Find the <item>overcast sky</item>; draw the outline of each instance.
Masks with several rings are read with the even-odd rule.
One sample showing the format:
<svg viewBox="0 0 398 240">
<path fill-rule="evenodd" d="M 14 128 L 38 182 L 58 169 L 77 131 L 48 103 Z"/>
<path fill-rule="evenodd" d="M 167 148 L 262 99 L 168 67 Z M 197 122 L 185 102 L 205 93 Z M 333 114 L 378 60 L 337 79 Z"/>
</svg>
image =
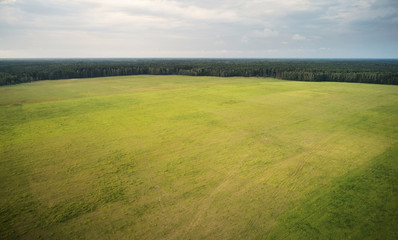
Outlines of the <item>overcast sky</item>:
<svg viewBox="0 0 398 240">
<path fill-rule="evenodd" d="M 228 58 L 398 58 L 398 0 L 0 0 L 0 58 L 33 58 L 116 57 L 138 58 L 145 57 L 177 57 L 200 58 L 205 57 Z"/>
</svg>

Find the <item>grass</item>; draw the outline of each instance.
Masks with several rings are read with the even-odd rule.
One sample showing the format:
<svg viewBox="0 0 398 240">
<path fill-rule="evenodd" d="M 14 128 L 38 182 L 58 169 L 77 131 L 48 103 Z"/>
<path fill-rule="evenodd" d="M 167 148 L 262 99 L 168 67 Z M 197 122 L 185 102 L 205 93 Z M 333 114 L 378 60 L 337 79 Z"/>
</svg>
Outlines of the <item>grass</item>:
<svg viewBox="0 0 398 240">
<path fill-rule="evenodd" d="M 0 238 L 7 239 L 225 239 L 397 239 L 398 233 L 398 177 L 398 86 L 364 84 L 297 82 L 258 78 L 228 78 L 173 76 L 127 76 L 88 79 L 47 81 L 0 87 Z"/>
<path fill-rule="evenodd" d="M 277 228 L 272 232 L 272 238 L 279 239 L 310 239 L 314 237 L 325 239 L 331 238 L 340 239 L 398 239 L 397 222 L 398 212 L 397 197 L 398 167 L 396 163 L 396 159 L 398 155 L 398 147 L 395 145 L 382 154 L 371 160 L 369 164 L 354 170 L 344 175 L 336 180 L 329 189 L 322 189 L 305 203 L 284 213 Z"/>
</svg>

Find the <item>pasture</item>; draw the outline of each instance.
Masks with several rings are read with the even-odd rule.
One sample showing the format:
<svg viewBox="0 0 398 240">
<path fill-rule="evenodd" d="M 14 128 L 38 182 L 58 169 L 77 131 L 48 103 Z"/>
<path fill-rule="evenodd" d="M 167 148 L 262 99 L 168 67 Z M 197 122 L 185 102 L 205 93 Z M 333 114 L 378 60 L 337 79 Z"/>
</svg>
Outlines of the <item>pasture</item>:
<svg viewBox="0 0 398 240">
<path fill-rule="evenodd" d="M 162 76 L 139 75 L 132 76 L 45 81 L 0 87 L 0 239 L 291 239 L 398 239 L 398 86 L 348 83 L 283 81 L 269 78 Z"/>
</svg>

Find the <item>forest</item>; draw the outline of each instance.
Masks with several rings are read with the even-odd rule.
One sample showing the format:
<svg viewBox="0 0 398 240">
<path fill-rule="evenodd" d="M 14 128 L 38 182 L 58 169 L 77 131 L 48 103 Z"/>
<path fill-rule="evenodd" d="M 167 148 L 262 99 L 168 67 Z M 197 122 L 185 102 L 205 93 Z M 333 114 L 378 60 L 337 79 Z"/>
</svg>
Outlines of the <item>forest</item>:
<svg viewBox="0 0 398 240">
<path fill-rule="evenodd" d="M 367 59 L 270 59 L 1 59 L 0 64 L 0 85 L 8 85 L 43 80 L 49 80 L 79 78 L 149 74 L 154 75 L 178 75 L 231 77 L 235 76 L 254 77 L 272 77 L 285 80 L 306 81 L 358 82 L 363 83 L 390 84 L 398 84 L 398 59 L 379 59 L 375 60 Z"/>
</svg>

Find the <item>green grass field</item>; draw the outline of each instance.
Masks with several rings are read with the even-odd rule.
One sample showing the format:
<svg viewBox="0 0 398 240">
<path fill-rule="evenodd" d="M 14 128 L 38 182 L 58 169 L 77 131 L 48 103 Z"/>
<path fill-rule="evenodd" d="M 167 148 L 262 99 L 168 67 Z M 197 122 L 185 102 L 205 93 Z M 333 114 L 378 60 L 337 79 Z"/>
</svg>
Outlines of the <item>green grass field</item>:
<svg viewBox="0 0 398 240">
<path fill-rule="evenodd" d="M 298 82 L 259 78 L 230 78 L 146 75 L 87 79 L 47 81 L 0 87 L 0 179 L 0 239 L 285 239 L 398 239 L 398 86 L 322 82 Z"/>
</svg>

